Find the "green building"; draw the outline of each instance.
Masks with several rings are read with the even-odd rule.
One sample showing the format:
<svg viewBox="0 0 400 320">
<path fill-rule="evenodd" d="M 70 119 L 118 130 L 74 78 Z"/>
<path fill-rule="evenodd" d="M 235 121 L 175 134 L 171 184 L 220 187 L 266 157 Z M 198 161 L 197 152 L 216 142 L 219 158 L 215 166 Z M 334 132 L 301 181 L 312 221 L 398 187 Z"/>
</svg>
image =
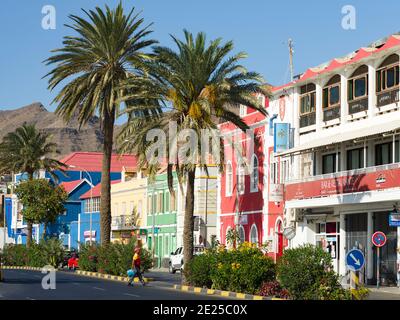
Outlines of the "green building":
<svg viewBox="0 0 400 320">
<path fill-rule="evenodd" d="M 147 202 L 148 206 L 147 215 L 147 228 L 148 232 L 147 245 L 149 249 L 153 251 L 156 262 L 156 267 L 168 267 L 169 256 L 171 252 L 176 250 L 177 246 L 177 206 L 179 195 L 178 196 L 179 190 L 175 172 L 174 175 L 174 187 L 176 196 L 174 202 L 168 188 L 167 173 L 162 173 L 155 176 L 154 182 L 149 182 L 147 192 Z"/>
</svg>

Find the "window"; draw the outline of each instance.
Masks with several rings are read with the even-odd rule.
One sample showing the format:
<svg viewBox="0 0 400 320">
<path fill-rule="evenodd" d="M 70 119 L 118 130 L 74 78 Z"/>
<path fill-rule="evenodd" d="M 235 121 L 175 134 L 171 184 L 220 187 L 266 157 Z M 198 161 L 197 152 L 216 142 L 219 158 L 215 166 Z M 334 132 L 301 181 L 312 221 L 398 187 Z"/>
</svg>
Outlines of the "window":
<svg viewBox="0 0 400 320">
<path fill-rule="evenodd" d="M 358 99 L 365 98 L 368 94 L 368 68 L 365 64 L 356 70 L 348 81 L 348 101 L 352 101 Z"/>
<path fill-rule="evenodd" d="M 301 87 L 300 92 L 300 115 L 302 115 L 310 113 L 314 113 L 316 109 L 316 88 L 314 84 L 309 84 Z"/>
<path fill-rule="evenodd" d="M 277 161 L 276 161 L 273 153 L 271 153 L 270 156 L 270 183 L 273 184 L 277 184 L 278 182 L 278 165 Z"/>
<path fill-rule="evenodd" d="M 177 196 L 178 198 L 177 190 L 173 190 L 175 191 L 175 196 L 174 198 L 171 194 L 170 197 L 171 211 L 176 211 L 177 209 Z"/>
<path fill-rule="evenodd" d="M 247 113 L 247 107 L 243 105 L 240 105 L 240 114 L 238 114 L 242 117 L 244 117 Z"/>
<path fill-rule="evenodd" d="M 246 241 L 245 238 L 245 231 L 243 226 L 241 224 L 239 227 L 239 238 L 240 243 L 242 243 Z"/>
<path fill-rule="evenodd" d="M 227 163 L 226 172 L 226 196 L 230 196 L 232 195 L 233 183 L 233 171 L 231 162 L 229 162 Z"/>
<path fill-rule="evenodd" d="M 250 235 L 250 242 L 256 244 L 258 244 L 258 233 L 257 228 L 255 224 L 253 224 L 251 228 Z"/>
<path fill-rule="evenodd" d="M 280 183 L 283 183 L 287 181 L 289 177 L 289 160 L 281 160 L 280 165 Z"/>
<path fill-rule="evenodd" d="M 238 190 L 239 194 L 244 194 L 245 192 L 245 165 L 244 163 L 240 163 L 238 173 Z"/>
<path fill-rule="evenodd" d="M 340 75 L 336 75 L 330 79 L 326 87 L 323 90 L 323 108 L 326 109 L 335 107 L 339 105 L 340 105 Z"/>
<path fill-rule="evenodd" d="M 153 213 L 152 208 L 152 196 L 150 196 L 152 195 L 148 196 L 148 200 L 147 207 L 148 213 L 151 214 Z"/>
<path fill-rule="evenodd" d="M 323 155 L 322 160 L 323 160 L 322 167 L 322 174 L 327 174 L 336 172 L 336 153 L 331 154 Z M 339 172 L 340 170 L 340 161 L 339 162 Z M 339 152 L 338 157 L 340 159 L 340 154 Z"/>
<path fill-rule="evenodd" d="M 158 213 L 162 213 L 163 211 L 163 193 L 161 192 L 162 193 L 158 193 L 157 202 L 157 211 Z"/>
<path fill-rule="evenodd" d="M 379 144 L 375 146 L 375 165 L 382 165 L 389 164 L 393 162 L 393 146 L 392 142 L 388 142 L 388 143 Z M 395 162 L 399 162 L 399 151 L 398 153 L 399 147 L 399 141 L 395 141 L 395 148 L 398 152 L 395 152 Z"/>
<path fill-rule="evenodd" d="M 399 85 L 399 58 L 395 53 L 386 59 L 381 65 L 381 67 L 376 72 L 376 91 L 381 92 L 392 88 Z"/>
<path fill-rule="evenodd" d="M 126 215 L 126 202 L 122 202 L 121 209 L 121 215 Z"/>
<path fill-rule="evenodd" d="M 167 192 L 165 194 L 165 210 L 166 212 L 170 212 L 170 194 L 171 193 Z"/>
<path fill-rule="evenodd" d="M 258 159 L 256 155 L 253 155 L 252 164 L 253 168 L 252 166 L 251 183 L 250 181 L 251 187 L 251 192 L 256 192 L 258 191 L 259 175 L 259 164 Z"/>
<path fill-rule="evenodd" d="M 352 170 L 362 168 L 364 167 L 364 149 L 362 148 L 358 148 L 356 149 L 348 150 L 347 153 L 347 170 Z"/>
</svg>

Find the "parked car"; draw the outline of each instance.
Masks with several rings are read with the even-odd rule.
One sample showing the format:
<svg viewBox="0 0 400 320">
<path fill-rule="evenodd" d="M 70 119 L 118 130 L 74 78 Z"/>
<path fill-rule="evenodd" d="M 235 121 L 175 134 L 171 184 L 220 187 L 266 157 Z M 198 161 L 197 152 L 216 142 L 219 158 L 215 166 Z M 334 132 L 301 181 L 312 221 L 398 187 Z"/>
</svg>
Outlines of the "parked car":
<svg viewBox="0 0 400 320">
<path fill-rule="evenodd" d="M 171 252 L 169 260 L 169 272 L 173 274 L 178 270 L 182 272 L 183 268 L 184 268 L 183 255 L 183 247 L 178 247 L 175 252 Z M 204 246 L 194 246 L 194 255 L 198 255 L 203 253 L 204 251 Z"/>
<path fill-rule="evenodd" d="M 79 257 L 75 252 L 68 261 L 68 267 L 71 271 L 71 269 L 74 270 L 78 268 Z"/>
</svg>

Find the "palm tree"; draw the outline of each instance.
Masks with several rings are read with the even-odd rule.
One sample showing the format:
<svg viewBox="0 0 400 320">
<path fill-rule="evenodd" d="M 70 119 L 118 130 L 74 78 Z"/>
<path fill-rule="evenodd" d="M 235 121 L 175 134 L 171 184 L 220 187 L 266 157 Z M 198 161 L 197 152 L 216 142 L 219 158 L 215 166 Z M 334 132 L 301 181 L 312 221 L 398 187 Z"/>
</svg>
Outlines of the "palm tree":
<svg viewBox="0 0 400 320">
<path fill-rule="evenodd" d="M 101 185 L 101 244 L 110 243 L 111 221 L 110 190 L 110 170 L 113 141 L 114 121 L 121 111 L 119 98 L 127 92 L 120 88 L 120 83 L 130 77 L 142 76 L 145 72 L 144 61 L 151 57 L 141 51 L 156 42 L 145 38 L 152 32 L 146 27 L 142 28 L 143 19 L 139 19 L 137 15 L 133 15 L 134 8 L 126 15 L 121 3 L 113 10 L 106 6 L 105 11 L 98 7 L 93 11 L 84 11 L 88 19 L 84 19 L 74 15 L 69 16 L 74 23 L 70 28 L 76 32 L 78 36 L 66 36 L 63 43 L 65 47 L 52 51 L 56 54 L 45 61 L 49 65 L 57 65 L 54 69 L 45 76 L 50 76 L 48 88 L 52 90 L 63 81 L 68 81 L 53 101 L 58 104 L 56 113 L 61 116 L 67 121 L 77 113 L 80 125 L 85 124 L 92 116 L 99 115 L 104 136 Z"/>
<path fill-rule="evenodd" d="M 57 160 L 50 157 L 53 154 L 59 153 L 56 143 L 50 142 L 50 135 L 39 131 L 34 124 L 25 124 L 5 136 L 0 144 L 0 172 L 5 173 L 22 172 L 27 174 L 29 180 L 33 180 L 34 174 L 43 169 L 50 173 L 55 180 L 54 170 L 59 170 L 63 171 L 64 164 Z M 32 221 L 27 220 L 27 246 L 30 247 L 32 236 Z"/>
<path fill-rule="evenodd" d="M 205 33 L 200 33 L 194 38 L 192 34 L 184 30 L 185 40 L 181 41 L 172 36 L 173 40 L 178 48 L 176 52 L 166 47 L 158 46 L 154 48 L 156 58 L 151 69 L 152 79 L 128 79 L 124 85 L 132 92 L 146 92 L 146 99 L 157 99 L 159 103 L 152 103 L 148 100 L 144 101 L 139 94 L 133 94 L 122 97 L 128 104 L 129 119 L 119 135 L 120 152 L 133 152 L 139 156 L 139 165 L 147 168 L 150 173 L 152 165 L 145 156 L 152 144 L 146 140 L 147 132 L 152 129 L 161 129 L 168 136 L 168 124 L 174 121 L 177 125 L 178 131 L 184 129 L 194 129 L 200 138 L 202 129 L 210 129 L 217 130 L 219 121 L 229 121 L 242 130 L 248 129 L 248 125 L 233 111 L 241 104 L 252 107 L 266 115 L 266 111 L 259 103 L 256 98 L 256 93 L 269 94 L 262 84 L 262 78 L 256 72 L 249 72 L 237 62 L 247 56 L 243 53 L 228 56 L 233 49 L 232 41 L 223 44 L 221 39 L 212 40 L 207 46 Z M 174 194 L 172 187 L 172 171 L 176 171 L 181 186 L 186 185 L 183 241 L 184 245 L 184 264 L 193 258 L 194 200 L 195 167 L 199 166 L 207 170 L 207 165 L 203 161 L 189 164 L 181 164 L 178 159 L 177 163 L 169 163 L 167 167 L 169 188 L 172 195 Z M 223 170 L 223 157 L 219 170 Z M 169 149 L 166 156 L 169 157 Z"/>
</svg>

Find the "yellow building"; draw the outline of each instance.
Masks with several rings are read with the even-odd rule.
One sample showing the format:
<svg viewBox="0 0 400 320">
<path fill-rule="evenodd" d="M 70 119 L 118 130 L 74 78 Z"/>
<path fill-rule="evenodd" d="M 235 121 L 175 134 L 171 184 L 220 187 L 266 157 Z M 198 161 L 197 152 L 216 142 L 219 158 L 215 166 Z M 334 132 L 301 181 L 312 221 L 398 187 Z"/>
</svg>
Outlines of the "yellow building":
<svg viewBox="0 0 400 320">
<path fill-rule="evenodd" d="M 111 207 L 112 223 L 111 228 L 112 232 L 111 239 L 112 242 L 127 243 L 134 233 L 136 234 L 143 244 L 145 244 L 147 235 L 145 227 L 147 223 L 147 180 L 146 173 L 142 171 L 137 172 L 136 168 L 132 168 L 124 167 L 121 176 L 121 182 L 117 183 L 111 185 Z"/>
</svg>

